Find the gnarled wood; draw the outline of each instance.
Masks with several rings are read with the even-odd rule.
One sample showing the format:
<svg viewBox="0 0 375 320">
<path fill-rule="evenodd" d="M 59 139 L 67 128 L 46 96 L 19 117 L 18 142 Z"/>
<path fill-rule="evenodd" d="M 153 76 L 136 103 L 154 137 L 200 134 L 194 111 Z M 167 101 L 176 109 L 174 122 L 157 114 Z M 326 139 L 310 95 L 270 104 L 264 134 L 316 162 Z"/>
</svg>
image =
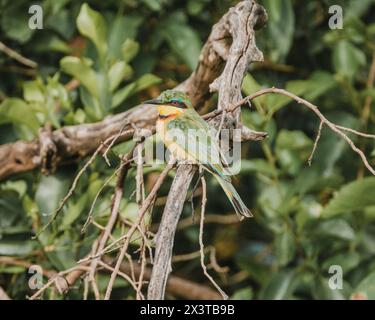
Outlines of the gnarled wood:
<svg viewBox="0 0 375 320">
<path fill-rule="evenodd" d="M 131 123 L 138 128 L 153 130 L 157 117 L 157 112 L 154 106 L 148 105 L 138 105 L 129 110 L 119 114 L 108 117 L 102 121 L 96 123 L 71 126 L 67 126 L 57 130 L 53 131 L 49 137 L 48 146 L 51 141 L 56 144 L 56 155 L 49 154 L 49 157 L 54 159 L 55 163 L 47 164 L 52 168 L 56 167 L 64 163 L 76 160 L 91 154 L 97 149 L 102 142 L 119 132 L 122 128 L 125 130 L 133 128 L 130 126 L 123 128 L 125 123 Z M 218 32 L 213 32 L 202 49 L 197 67 L 190 77 L 178 86 L 177 89 L 187 92 L 191 98 L 193 105 L 199 107 L 210 97 L 209 86 L 220 74 L 224 65 L 223 54 L 219 54 L 216 49 L 220 47 L 222 52 L 229 50 L 229 46 L 225 43 Z M 19 141 L 12 143 L 0 145 L 0 180 L 4 179 L 12 175 L 32 170 L 39 167 L 46 163 L 40 150 L 46 143 L 39 140 L 35 140 L 30 142 Z M 214 30 L 221 29 L 227 22 L 225 15 L 215 27 L 214 25 Z M 117 144 L 132 138 L 131 134 L 124 135 L 116 141 Z"/>
<path fill-rule="evenodd" d="M 256 48 L 254 31 L 262 26 L 265 22 L 267 17 L 264 9 L 254 1 L 246 0 L 239 3 L 228 11 L 218 23 L 213 28 L 208 43 L 212 42 L 208 56 L 219 57 L 226 60 L 226 64 L 223 73 L 217 77 L 210 87 L 211 91 L 218 91 L 219 95 L 218 108 L 222 110 L 229 107 L 242 98 L 241 93 L 242 81 L 249 64 L 253 61 L 258 61 L 262 59 L 262 53 Z M 179 166 L 170 190 L 157 236 L 155 259 L 149 286 L 147 298 L 153 300 L 163 299 L 168 276 L 171 271 L 171 259 L 173 248 L 175 229 L 179 220 L 188 189 L 195 170 L 192 166 Z M 240 110 L 236 109 L 234 119 L 229 119 L 227 123 L 234 123 L 236 127 L 240 127 Z M 210 124 L 219 128 L 218 120 L 212 119 Z M 250 137 L 252 132 L 248 130 L 243 130 L 244 136 Z M 224 111 L 221 116 L 226 116 Z M 226 122 L 224 118 L 222 123 Z"/>
</svg>

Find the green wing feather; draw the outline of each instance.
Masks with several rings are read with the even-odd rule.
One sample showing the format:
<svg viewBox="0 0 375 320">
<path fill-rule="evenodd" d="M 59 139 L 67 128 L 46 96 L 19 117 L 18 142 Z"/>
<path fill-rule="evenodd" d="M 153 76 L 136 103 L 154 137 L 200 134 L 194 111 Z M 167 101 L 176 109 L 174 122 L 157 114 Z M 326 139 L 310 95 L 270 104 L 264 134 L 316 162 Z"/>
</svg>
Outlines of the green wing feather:
<svg viewBox="0 0 375 320">
<path fill-rule="evenodd" d="M 189 109 L 182 115 L 168 123 L 168 131 L 175 129 L 180 129 L 186 137 L 182 140 L 183 144 L 177 138 L 176 143 L 181 147 L 192 157 L 198 161 L 206 170 L 217 174 L 224 179 L 230 181 L 229 177 L 230 173 L 222 164 L 223 157 L 222 156 L 221 151 L 208 125 L 199 115 L 194 109 Z"/>
<path fill-rule="evenodd" d="M 193 158 L 199 163 L 208 171 L 212 173 L 219 182 L 241 220 L 244 217 L 251 217 L 252 215 L 250 211 L 243 202 L 239 195 L 231 183 L 230 174 L 226 168 L 222 164 L 222 155 L 220 149 L 210 128 L 194 109 L 189 109 L 182 115 L 168 123 L 167 131 L 178 129 L 185 135 L 185 139 L 175 141 L 181 147 Z M 206 141 L 206 143 L 202 143 L 202 141 Z M 199 129 L 199 134 L 196 133 Z"/>
</svg>

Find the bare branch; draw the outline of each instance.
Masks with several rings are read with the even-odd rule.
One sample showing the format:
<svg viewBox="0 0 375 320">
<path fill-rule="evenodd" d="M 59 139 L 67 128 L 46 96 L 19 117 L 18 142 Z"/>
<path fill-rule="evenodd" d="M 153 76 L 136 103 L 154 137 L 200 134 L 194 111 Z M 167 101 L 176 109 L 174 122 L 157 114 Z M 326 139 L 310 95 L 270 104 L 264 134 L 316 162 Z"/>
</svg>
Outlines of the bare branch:
<svg viewBox="0 0 375 320">
<path fill-rule="evenodd" d="M 204 249 L 203 234 L 204 224 L 205 208 L 207 201 L 207 190 L 205 179 L 204 177 L 201 178 L 202 190 L 203 190 L 202 195 L 201 213 L 200 220 L 199 233 L 200 255 L 200 261 L 203 271 L 206 276 L 215 287 L 221 295 L 224 300 L 227 300 L 228 298 L 227 294 L 224 292 L 207 271 L 207 268 L 204 262 L 204 256 L 205 258 Z"/>
<path fill-rule="evenodd" d="M 242 105 L 262 95 L 272 93 L 276 93 L 284 95 L 296 101 L 297 103 L 305 105 L 307 107 L 317 115 L 321 122 L 328 127 L 346 141 L 353 151 L 357 153 L 366 167 L 371 173 L 371 174 L 375 175 L 375 170 L 369 163 L 365 155 L 344 132 L 345 131 L 355 134 L 359 136 L 370 138 L 375 138 L 375 135 L 368 134 L 364 133 L 348 128 L 337 125 L 328 120 L 320 111 L 317 106 L 304 99 L 301 98 L 294 94 L 287 91 L 283 89 L 273 88 L 267 88 L 258 91 L 250 96 L 244 98 L 235 104 L 234 104 L 228 109 L 232 112 L 238 108 Z"/>
<path fill-rule="evenodd" d="M 145 129 L 154 132 L 154 128 L 157 118 L 157 110 L 153 105 L 143 105 L 136 106 L 129 110 L 119 114 L 110 116 L 99 122 L 95 123 L 67 126 L 52 132 L 51 139 L 56 146 L 57 153 L 54 157 L 56 160 L 55 167 L 74 161 L 81 159 L 93 153 L 100 146 L 102 142 L 115 135 L 121 130 L 125 123 L 129 124 L 122 135 L 116 139 L 114 144 L 120 143 L 128 140 L 133 137 L 133 132 L 128 132 L 131 128 L 130 123 L 141 129 Z M 224 61 L 220 55 L 215 51 L 215 44 L 223 41 L 221 36 L 225 31 L 224 27 L 228 17 L 224 16 L 216 26 L 216 32 L 211 34 L 202 49 L 199 59 L 198 66 L 188 79 L 175 88 L 184 91 L 188 93 L 194 106 L 198 108 L 206 102 L 212 94 L 209 91 L 209 86 L 220 74 L 224 65 Z M 29 142 L 21 141 L 0 145 L 0 180 L 4 179 L 15 174 L 29 171 L 40 167 L 42 163 L 40 152 L 41 141 L 35 140 Z M 66 86 L 68 90 L 76 88 L 79 83 L 74 82 Z M 224 46 L 229 51 L 229 43 Z"/>
<path fill-rule="evenodd" d="M 314 142 L 313 148 L 310 155 L 308 159 L 308 163 L 310 167 L 311 165 L 313 156 L 317 147 L 319 141 L 321 136 L 321 132 L 323 127 L 324 122 L 323 124 L 322 120 L 319 125 L 318 132 L 316 138 Z"/>
<path fill-rule="evenodd" d="M 174 180 L 170 189 L 158 233 L 155 241 L 156 245 L 154 264 L 148 290 L 147 298 L 153 300 L 163 299 L 168 276 L 171 271 L 171 257 L 175 233 L 177 225 L 186 197 L 189 186 L 195 171 L 195 168 L 191 165 L 179 165 Z"/>
<path fill-rule="evenodd" d="M 223 72 L 210 85 L 210 92 L 218 91 L 219 95 L 218 108 L 221 112 L 241 98 L 241 87 L 243 78 L 247 70 L 249 63 L 263 59 L 262 55 L 255 45 L 255 34 L 254 30 L 263 26 L 267 18 L 264 8 L 253 1 L 242 1 L 228 11 L 213 28 L 207 43 L 214 41 L 220 40 L 220 52 L 214 53 L 227 59 Z M 191 166 L 179 166 L 168 196 L 162 219 L 157 236 L 154 266 L 148 290 L 148 299 L 157 300 L 163 299 L 168 276 L 171 271 L 171 260 L 175 231 L 192 177 L 196 169 Z M 210 124 L 219 129 L 223 127 L 227 117 L 221 117 L 219 124 L 214 118 Z M 236 126 L 240 128 L 240 112 L 236 112 L 234 121 Z M 232 42 L 223 42 L 222 39 L 232 38 Z M 226 43 L 230 49 L 223 50 L 223 45 Z M 210 49 L 215 50 L 215 46 Z"/>
<path fill-rule="evenodd" d="M 174 165 L 174 161 L 170 161 L 163 171 L 160 175 L 153 188 L 145 200 L 142 206 L 139 211 L 138 219 L 131 227 L 122 239 L 126 240 L 121 249 L 119 257 L 116 264 L 113 272 L 112 272 L 105 296 L 105 300 L 109 299 L 112 291 L 113 285 L 120 267 L 128 248 L 132 236 L 142 221 L 147 210 L 156 197 L 157 192 L 161 186 L 167 175 Z"/>
<path fill-rule="evenodd" d="M 34 69 L 37 68 L 37 63 L 23 56 L 17 52 L 7 46 L 2 42 L 0 40 L 0 51 L 4 52 L 6 54 L 11 58 L 15 60 L 24 65 Z"/>
<path fill-rule="evenodd" d="M 124 190 L 124 183 L 130 164 L 130 160 L 132 156 L 134 148 L 138 145 L 136 144 L 128 154 L 124 158 L 120 166 L 120 169 L 115 189 L 115 193 L 113 199 L 111 207 L 111 212 L 110 217 L 104 231 L 101 236 L 97 247 L 93 248 L 92 254 L 96 255 L 96 253 L 102 251 L 106 244 L 109 238 L 117 220 L 119 212 L 120 204 L 123 196 Z M 96 258 L 91 261 L 90 267 L 89 280 L 93 286 L 94 292 L 98 290 L 95 287 L 95 274 L 98 262 L 99 264 L 100 258 Z M 98 298 L 98 292 L 94 295 Z"/>
</svg>

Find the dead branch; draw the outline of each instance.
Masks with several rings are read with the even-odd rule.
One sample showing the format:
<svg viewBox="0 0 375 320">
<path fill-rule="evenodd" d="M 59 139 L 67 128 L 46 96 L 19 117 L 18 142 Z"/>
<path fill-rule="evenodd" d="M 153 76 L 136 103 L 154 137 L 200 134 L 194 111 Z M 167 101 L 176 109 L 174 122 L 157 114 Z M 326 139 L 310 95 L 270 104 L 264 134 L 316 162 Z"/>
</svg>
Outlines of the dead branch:
<svg viewBox="0 0 375 320">
<path fill-rule="evenodd" d="M 192 300 L 218 300 L 221 296 L 215 291 L 208 287 L 174 275 L 171 275 L 167 281 L 166 287 L 166 291 L 169 295 L 178 297 L 183 299 Z M 130 274 L 131 272 L 129 263 L 124 261 L 120 267 L 120 271 L 126 274 Z M 139 277 L 141 270 L 141 266 L 135 262 L 133 265 L 133 270 L 135 277 Z M 151 276 L 151 268 L 145 268 L 144 273 L 144 280 L 149 280 Z M 103 261 L 110 265 L 114 265 L 115 261 L 110 258 L 104 257 Z"/>
<path fill-rule="evenodd" d="M 200 256 L 200 260 L 201 266 L 206 276 L 218 291 L 221 295 L 224 300 L 227 300 L 228 298 L 227 294 L 223 291 L 220 287 L 208 272 L 204 261 L 205 255 L 204 251 L 203 232 L 204 227 L 205 209 L 207 201 L 207 191 L 206 182 L 204 177 L 202 177 L 201 180 L 203 192 L 202 193 L 201 215 L 200 220 L 199 234 Z"/>
<path fill-rule="evenodd" d="M 228 215 L 224 215 L 208 214 L 205 218 L 205 224 L 209 223 L 224 224 L 235 224 L 239 223 L 238 216 L 235 214 Z M 191 217 L 188 217 L 179 221 L 177 228 L 180 230 L 184 229 L 193 225 L 199 224 L 199 221 L 193 221 Z"/>
<path fill-rule="evenodd" d="M 112 201 L 110 217 L 106 226 L 100 238 L 99 239 L 98 246 L 94 248 L 92 253 L 96 256 L 96 253 L 102 251 L 106 244 L 110 236 L 118 217 L 121 200 L 123 196 L 124 190 L 124 183 L 130 164 L 130 160 L 132 157 L 135 146 L 122 160 L 118 177 L 116 184 L 114 196 Z M 90 267 L 89 280 L 94 288 L 95 295 L 98 300 L 100 296 L 96 285 L 95 276 L 97 266 L 100 261 L 100 258 L 96 258 L 91 261 Z"/>
<path fill-rule="evenodd" d="M 157 111 L 155 107 L 150 105 L 138 105 L 127 111 L 116 115 L 110 116 L 99 122 L 72 126 L 67 126 L 52 132 L 49 139 L 56 145 L 56 155 L 49 155 L 56 162 L 49 166 L 55 168 L 66 163 L 78 160 L 91 154 L 107 139 L 118 134 L 125 123 L 129 124 L 124 129 L 124 133 L 116 140 L 116 144 L 129 140 L 133 137 L 133 132 L 128 131 L 132 125 L 140 129 L 153 130 L 157 117 Z M 194 105 L 198 108 L 210 97 L 209 86 L 221 73 L 224 62 L 223 57 L 228 50 L 229 46 L 218 31 L 211 35 L 202 49 L 197 68 L 186 81 L 179 85 L 177 89 L 188 92 Z M 0 145 L 0 180 L 4 179 L 15 174 L 29 171 L 40 167 L 44 160 L 39 148 L 44 144 L 38 139 L 30 142 L 21 141 Z M 223 29 L 229 17 L 225 15 L 217 25 L 216 29 Z M 75 86 L 70 86 L 74 90 Z"/>
<path fill-rule="evenodd" d="M 242 105 L 256 98 L 265 94 L 274 93 L 281 94 L 290 98 L 300 104 L 304 105 L 317 115 L 321 122 L 316 140 L 320 138 L 319 131 L 321 130 L 321 126 L 325 125 L 335 133 L 337 134 L 346 141 L 353 151 L 357 153 L 366 167 L 371 173 L 371 174 L 375 175 L 375 170 L 369 163 L 365 155 L 354 143 L 345 132 L 349 132 L 358 136 L 375 139 L 375 135 L 365 133 L 349 128 L 337 125 L 330 121 L 322 114 L 317 106 L 304 99 L 301 98 L 294 94 L 283 89 L 273 88 L 267 88 L 258 91 L 252 95 L 249 96 L 242 99 L 231 107 L 229 109 L 230 112 L 234 111 Z M 312 155 L 315 150 L 316 146 L 313 149 Z"/>
<path fill-rule="evenodd" d="M 242 81 L 249 64 L 253 61 L 259 61 L 263 56 L 255 44 L 255 30 L 263 26 L 267 18 L 264 8 L 253 1 L 242 1 L 229 10 L 217 24 L 215 24 L 209 37 L 208 43 L 214 39 L 215 46 L 211 48 L 226 62 L 224 70 L 210 85 L 210 92 L 216 91 L 219 93 L 218 110 L 224 110 L 241 99 L 241 91 Z M 196 168 L 190 165 L 177 167 L 178 168 L 168 196 L 162 219 L 156 239 L 155 259 L 149 286 L 147 298 L 153 300 L 163 299 L 168 276 L 171 271 L 171 261 L 175 230 L 182 211 L 188 188 Z M 210 124 L 220 130 L 228 119 L 223 114 L 219 123 L 213 119 Z M 235 127 L 240 128 L 240 110 L 236 111 L 234 119 L 229 119 L 228 123 L 234 123 Z M 227 43 L 231 37 L 232 43 Z"/>
<path fill-rule="evenodd" d="M 50 287 L 55 284 L 57 288 L 60 288 L 61 292 L 65 292 L 61 289 L 61 283 L 63 283 L 63 281 L 68 288 L 69 284 L 66 280 L 61 281 L 61 278 L 65 279 L 64 276 L 70 274 L 75 271 L 80 270 L 88 271 L 90 269 L 89 268 L 85 266 L 78 265 L 76 266 L 71 268 L 64 271 L 58 272 L 55 276 L 51 277 L 47 283 L 29 298 L 30 300 L 34 300 L 44 293 L 44 291 Z"/>
<path fill-rule="evenodd" d="M 192 300 L 216 300 L 220 298 L 220 295 L 213 290 L 206 286 L 198 284 L 186 279 L 173 275 L 168 279 L 167 288 L 168 294 L 185 299 Z M 87 271 L 87 269 L 82 269 L 78 268 L 64 274 L 65 281 L 60 282 L 68 286 L 61 288 L 60 294 L 66 294 L 74 285 Z M 136 290 L 131 282 L 131 278 L 128 276 L 133 273 L 135 277 L 139 277 L 141 270 L 141 266 L 135 262 L 131 267 L 129 263 L 125 261 L 121 263 L 119 275 L 129 282 L 133 287 Z M 15 257 L 2 256 L 4 257 L 0 257 L 0 264 L 20 266 L 28 269 L 33 264 L 27 261 L 14 258 Z M 108 257 L 104 257 L 100 265 L 104 263 L 106 267 L 103 271 L 113 271 L 113 266 L 117 261 Z M 56 276 L 59 272 L 43 268 L 43 275 L 47 278 L 51 278 Z M 145 267 L 144 274 L 144 280 L 146 281 L 150 279 L 151 273 L 151 269 Z"/>
<path fill-rule="evenodd" d="M 177 169 L 176 175 L 171 186 L 159 229 L 155 240 L 156 246 L 153 269 L 148 289 L 148 299 L 163 299 L 168 276 L 171 271 L 171 260 L 174 237 L 177 225 L 186 197 L 189 186 L 196 168 L 191 165 L 180 165 Z"/>
<path fill-rule="evenodd" d="M 33 69 L 37 67 L 37 63 L 23 56 L 14 50 L 5 45 L 4 43 L 0 41 L 0 51 L 4 52 L 6 54 L 11 58 L 28 67 L 33 68 Z"/>
<path fill-rule="evenodd" d="M 127 233 L 122 237 L 125 241 L 122 247 L 116 264 L 111 276 L 106 292 L 105 296 L 105 300 L 109 299 L 111 294 L 113 285 L 120 267 L 128 248 L 131 239 L 134 233 L 142 222 L 146 212 L 156 197 L 157 193 L 161 186 L 167 176 L 168 172 L 173 168 L 175 161 L 171 160 L 160 175 L 153 188 L 143 203 L 142 207 L 140 208 L 138 218 L 136 222 L 132 225 Z M 105 251 L 103 249 L 103 254 Z"/>
<path fill-rule="evenodd" d="M 211 299 L 228 298 L 208 273 L 204 260 L 203 227 L 205 222 L 210 222 L 210 216 L 205 217 L 206 187 L 204 178 L 202 178 L 202 204 L 199 225 L 199 238 L 201 265 L 204 273 L 221 294 L 218 294 L 211 289 L 174 276 L 170 276 L 174 238 L 191 180 L 197 168 L 191 165 L 179 165 L 167 198 L 161 222 L 155 240 L 156 246 L 154 259 L 147 238 L 152 237 L 144 223 L 144 218 L 154 204 L 159 190 L 176 161 L 171 161 L 159 176 L 150 193 L 144 197 L 143 168 L 140 162 L 141 156 L 141 143 L 138 143 L 136 155 L 136 201 L 139 206 L 138 218 L 133 224 L 125 219 L 120 220 L 123 235 L 115 240 L 111 232 L 119 218 L 119 210 L 125 176 L 133 159 L 129 153 L 111 178 L 118 173 L 119 175 L 112 201 L 110 217 L 105 227 L 93 221 L 92 216 L 95 200 L 90 211 L 88 221 L 103 231 L 94 242 L 90 256 L 80 260 L 74 268 L 59 272 L 52 272 L 46 285 L 34 294 L 31 299 L 39 297 L 48 288 L 54 284 L 60 293 L 65 293 L 81 277 L 85 274 L 85 297 L 87 297 L 90 283 L 96 299 L 100 299 L 100 293 L 95 278 L 96 272 L 104 270 L 112 273 L 105 295 L 105 300 L 110 298 L 115 278 L 120 276 L 130 283 L 137 295 L 137 299 L 143 299 L 142 286 L 149 279 L 147 299 L 163 299 L 166 290 L 172 295 L 193 299 Z M 369 171 L 375 175 L 375 170 L 371 167 L 363 153 L 348 136 L 348 132 L 362 137 L 375 138 L 375 136 L 337 125 L 328 120 L 315 105 L 282 89 L 271 88 L 261 90 L 243 99 L 241 93 L 242 81 L 250 62 L 262 60 L 262 53 L 256 48 L 254 31 L 264 25 L 267 17 L 263 8 L 253 0 L 244 0 L 228 11 L 214 27 L 202 51 L 197 68 L 187 80 L 176 88 L 188 93 L 194 105 L 199 108 L 212 92 L 218 92 L 218 105 L 216 110 L 202 117 L 220 132 L 222 128 L 242 128 L 241 141 L 260 140 L 266 137 L 267 133 L 254 131 L 242 125 L 240 121 L 240 106 L 264 94 L 275 93 L 282 94 L 306 106 L 319 117 L 320 123 L 317 135 L 309 161 L 310 163 L 317 146 L 324 125 L 343 138 L 360 157 Z M 149 105 L 140 105 L 120 114 L 109 117 L 98 123 L 64 127 L 54 131 L 48 126 L 41 130 L 37 140 L 29 142 L 20 141 L 0 146 L 0 180 L 17 173 L 40 167 L 44 173 L 49 173 L 59 166 L 86 156 L 92 155 L 77 175 L 68 193 L 52 216 L 52 221 L 72 194 L 80 177 L 98 154 L 102 153 L 108 164 L 107 154 L 112 146 L 135 137 L 138 130 L 148 130 L 154 132 L 157 115 L 156 109 Z M 136 231 L 140 234 L 139 238 L 142 243 L 138 249 L 140 262 L 134 262 L 127 251 Z M 210 253 L 211 266 L 218 272 L 226 272 L 217 264 L 214 249 Z M 212 217 L 212 223 L 234 223 L 232 216 L 224 217 Z M 116 260 L 108 260 L 104 255 L 119 250 Z M 147 268 L 146 247 L 149 251 L 149 257 L 153 266 L 152 270 Z M 179 223 L 186 228 L 186 220 Z M 80 84 L 74 83 L 71 90 Z"/>
</svg>

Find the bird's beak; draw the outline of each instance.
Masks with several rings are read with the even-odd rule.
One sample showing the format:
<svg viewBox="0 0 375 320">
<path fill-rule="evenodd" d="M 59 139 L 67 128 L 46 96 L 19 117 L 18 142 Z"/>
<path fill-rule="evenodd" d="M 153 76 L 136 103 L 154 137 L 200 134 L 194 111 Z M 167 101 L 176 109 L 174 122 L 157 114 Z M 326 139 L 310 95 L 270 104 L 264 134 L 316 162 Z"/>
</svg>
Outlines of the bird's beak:
<svg viewBox="0 0 375 320">
<path fill-rule="evenodd" d="M 160 105 L 164 104 L 163 103 L 161 100 L 157 99 L 151 99 L 153 100 L 148 100 L 143 103 L 144 104 Z"/>
</svg>

